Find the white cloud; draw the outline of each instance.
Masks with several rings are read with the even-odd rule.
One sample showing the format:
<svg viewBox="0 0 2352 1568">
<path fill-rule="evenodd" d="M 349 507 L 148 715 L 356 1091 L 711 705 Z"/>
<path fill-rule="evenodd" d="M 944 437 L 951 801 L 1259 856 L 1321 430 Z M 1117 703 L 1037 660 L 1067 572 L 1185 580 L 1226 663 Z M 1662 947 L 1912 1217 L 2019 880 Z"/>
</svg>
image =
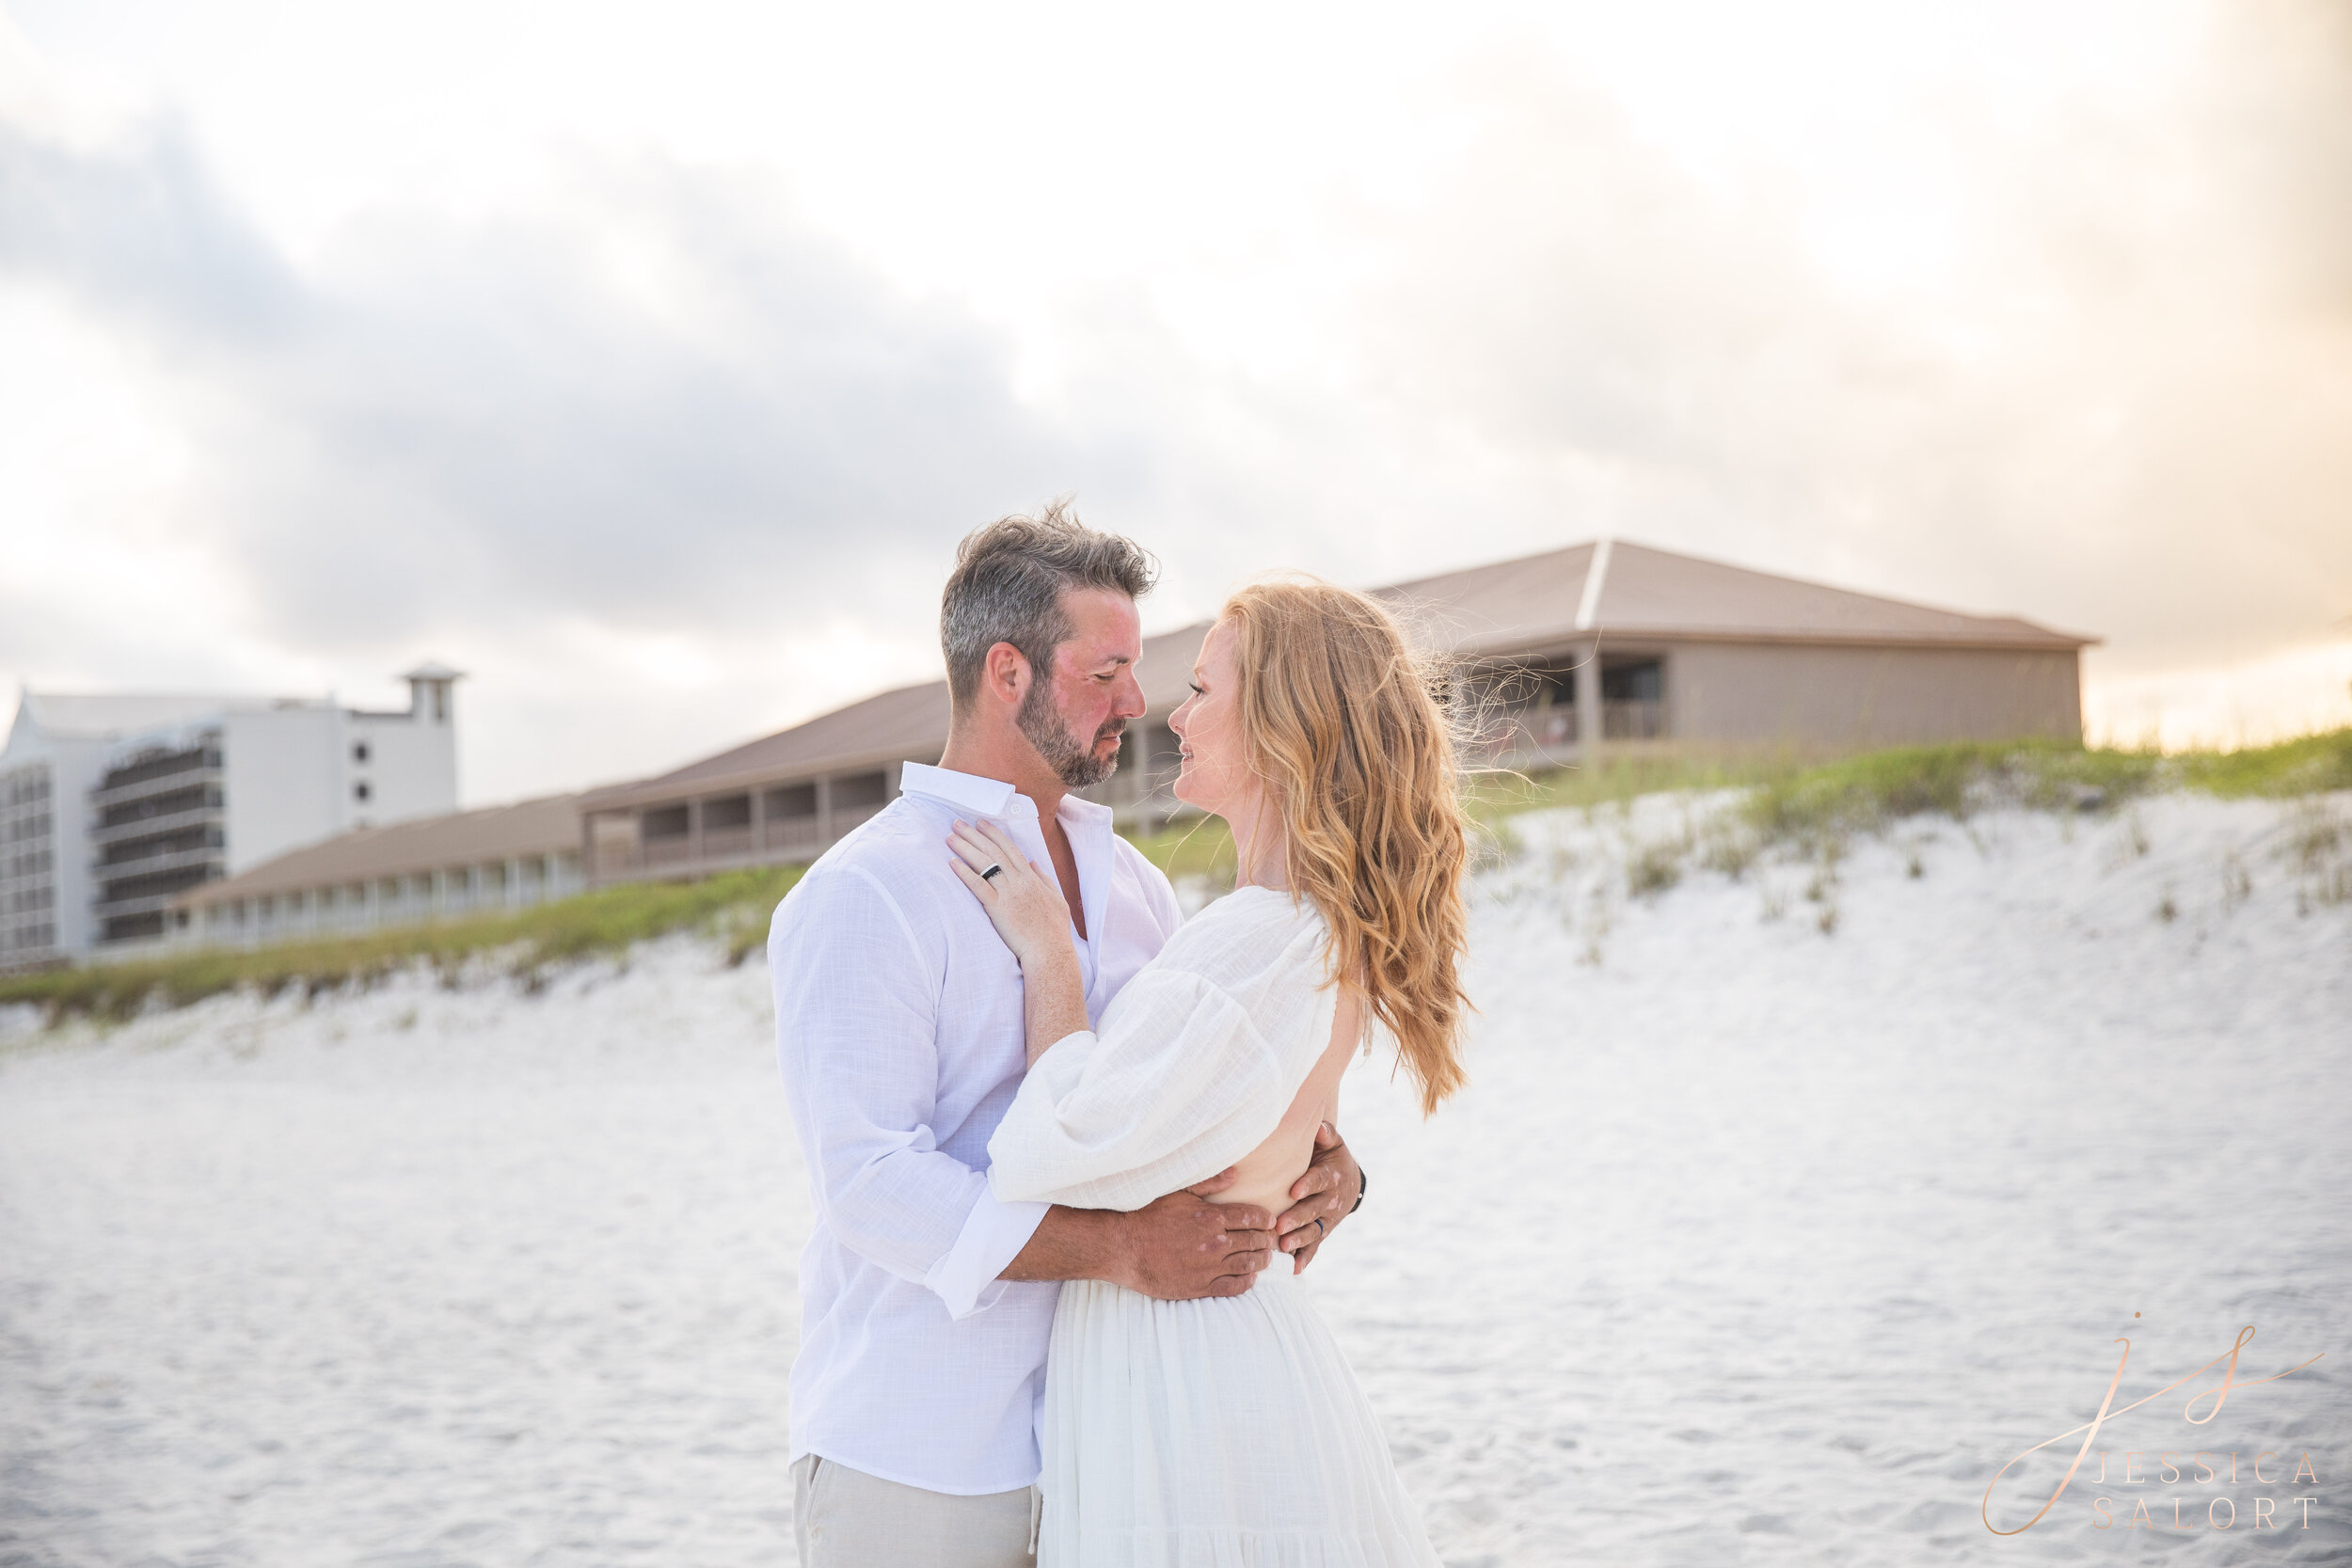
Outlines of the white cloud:
<svg viewBox="0 0 2352 1568">
<path fill-rule="evenodd" d="M 2217 666 L 2196 666 L 2091 679 L 2086 689 L 2086 732 L 2094 742 L 2142 749 L 2234 748 L 2264 745 L 2300 735 L 2352 725 L 2352 635 L 2339 641 L 2293 647 Z"/>
<path fill-rule="evenodd" d="M 600 7 L 244 5 L 191 12 L 42 0 L 0 22 L 0 668 L 52 682 L 366 689 L 428 648 L 472 669 L 467 789 L 480 798 L 642 770 L 934 669 L 930 605 L 954 536 L 978 519 L 1065 490 L 1166 559 L 1154 625 L 1206 611 L 1235 576 L 1278 563 L 1368 582 L 1613 532 L 1964 608 L 2015 610 L 2112 639 L 2089 666 L 2098 693 L 2319 644 L 2352 595 L 2352 44 L 2325 5 L 1472 7 L 1454 11 L 1210 8 L 1175 20 L 1083 8 L 889 9 Z"/>
</svg>

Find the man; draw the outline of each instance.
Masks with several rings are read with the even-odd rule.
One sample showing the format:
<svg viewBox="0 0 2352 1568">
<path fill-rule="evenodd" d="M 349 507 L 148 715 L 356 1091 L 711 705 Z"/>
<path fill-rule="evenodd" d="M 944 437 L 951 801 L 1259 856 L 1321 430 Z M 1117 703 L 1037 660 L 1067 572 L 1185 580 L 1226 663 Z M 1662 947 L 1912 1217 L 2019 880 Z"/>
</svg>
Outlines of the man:
<svg viewBox="0 0 2352 1568">
<path fill-rule="evenodd" d="M 1152 586 L 1150 557 L 1127 539 L 1089 531 L 1057 503 L 1038 516 L 1001 519 L 964 539 L 942 602 L 942 631 L 952 705 L 949 740 L 939 766 L 904 765 L 899 798 L 822 857 L 777 910 L 769 945 L 782 1068 L 813 1191 L 818 1223 L 802 1260 L 803 1345 L 792 1372 L 791 1449 L 802 1568 L 888 1568 L 897 1563 L 1010 1568 L 1028 1562 L 1039 1455 L 1034 1428 L 1058 1280 L 1096 1277 L 1167 1300 L 1241 1293 L 1278 1250 L 1306 1259 L 1361 1194 L 1361 1173 L 1334 1132 L 1326 1133 L 1284 1215 L 1207 1202 L 1224 1177 L 1127 1214 L 996 1201 L 987 1189 L 987 1144 L 1025 1071 L 1020 971 L 977 904 L 950 873 L 946 838 L 955 819 L 995 821 L 1059 879 L 1073 919 L 1091 1023 L 1181 920 L 1168 879 L 1113 831 L 1109 810 L 1069 794 L 1112 774 L 1127 723 L 1146 711 L 1134 666 L 1141 649 L 1136 600 Z"/>
</svg>

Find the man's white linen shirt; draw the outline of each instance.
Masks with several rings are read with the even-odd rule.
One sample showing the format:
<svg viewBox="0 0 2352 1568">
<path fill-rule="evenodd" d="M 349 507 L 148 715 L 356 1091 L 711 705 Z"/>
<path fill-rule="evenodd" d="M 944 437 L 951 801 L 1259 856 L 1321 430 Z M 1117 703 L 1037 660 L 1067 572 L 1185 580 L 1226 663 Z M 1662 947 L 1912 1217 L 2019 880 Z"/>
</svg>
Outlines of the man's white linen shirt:
<svg viewBox="0 0 2352 1568">
<path fill-rule="evenodd" d="M 944 1494 L 978 1495 L 1026 1487 L 1041 1472 L 1034 1425 L 1058 1286 L 998 1280 L 1043 1219 L 1045 1204 L 999 1202 L 989 1191 L 987 1144 L 1020 1086 L 1026 1058 L 1021 971 L 977 900 L 949 869 L 946 838 L 954 820 L 998 822 L 1038 865 L 1051 866 L 1034 803 L 1002 782 L 907 763 L 899 798 L 822 856 L 777 909 L 768 946 L 782 1071 L 813 1195 L 817 1225 L 801 1259 L 802 1346 L 791 1373 L 791 1459 L 812 1452 L 870 1475 Z M 1067 796 L 1057 812 L 1076 862 L 1087 936 L 1077 945 L 1090 1022 L 1172 934 L 1182 918 L 1168 879 L 1114 832 L 1108 808 Z"/>
</svg>

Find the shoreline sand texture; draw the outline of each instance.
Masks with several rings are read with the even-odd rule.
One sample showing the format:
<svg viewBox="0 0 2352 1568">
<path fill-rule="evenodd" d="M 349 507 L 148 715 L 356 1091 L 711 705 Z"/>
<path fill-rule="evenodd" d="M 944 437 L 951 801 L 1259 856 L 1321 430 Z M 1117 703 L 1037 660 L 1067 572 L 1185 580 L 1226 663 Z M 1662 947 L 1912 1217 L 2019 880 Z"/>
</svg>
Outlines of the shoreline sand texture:
<svg viewBox="0 0 2352 1568">
<path fill-rule="evenodd" d="M 1351 1073 L 1343 1119 L 1375 1188 L 1307 1281 L 1363 1379 L 1449 1564 L 2340 1560 L 2352 1546 L 2352 1418 L 2342 1396 L 2352 1343 L 2352 905 L 2317 899 L 2288 851 L 2297 806 L 2165 795 L 2106 817 L 1998 811 L 1855 839 L 1835 866 L 1759 859 L 1733 880 L 1690 852 L 1662 879 L 1656 846 L 1706 841 L 1711 797 L 1518 818 L 1518 854 L 1481 878 L 1473 930 L 1478 1027 L 1471 1090 L 1426 1124 L 1375 1063 Z M 113 1028 L 0 1037 L 0 1564 L 754 1564 L 789 1560 L 784 1409 L 807 1197 L 772 1067 L 764 973 L 679 937 L 563 975 L 539 995 L 413 978 L 315 1002 L 228 997 Z M 2327 1355 L 2288 1381 L 2237 1391 L 2208 1427 L 2181 1425 L 2185 1388 L 2118 1423 L 2106 1450 L 2312 1451 L 2316 1484 L 2075 1486 L 2025 1536 L 1989 1535 L 1978 1504 L 1999 1465 L 2093 1411 L 2129 1333 L 2135 1398 L 2226 1351 L 2250 1323 L 2242 1377 Z M 2217 1494 L 2237 1500 L 2236 1529 L 2124 1530 L 2133 1499 L 2198 1522 Z M 2252 1497 L 2316 1496 L 2312 1528 L 2254 1534 Z M 2062 1469 L 2027 1465 L 1998 1500 L 2022 1521 Z M 2122 1499 L 2114 1530 L 2093 1529 L 2098 1495 Z"/>
</svg>

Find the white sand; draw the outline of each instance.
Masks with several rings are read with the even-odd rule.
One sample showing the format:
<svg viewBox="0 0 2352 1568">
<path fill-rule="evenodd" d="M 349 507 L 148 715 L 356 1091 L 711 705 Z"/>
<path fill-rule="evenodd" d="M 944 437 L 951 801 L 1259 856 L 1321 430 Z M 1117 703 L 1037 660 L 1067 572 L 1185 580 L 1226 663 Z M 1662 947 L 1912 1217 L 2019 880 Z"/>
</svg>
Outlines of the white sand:
<svg viewBox="0 0 2352 1568">
<path fill-rule="evenodd" d="M 1525 854 L 1482 880 L 1475 929 L 1476 1085 L 1427 1125 L 1375 1069 L 1351 1081 L 1345 1121 L 1375 1190 L 1311 1274 L 1452 1564 L 2344 1560 L 2351 1533 L 2352 905 L 2318 903 L 2283 854 L 2287 808 L 2168 798 L 2110 821 L 1998 814 L 1861 845 L 1823 893 L 1838 918 L 1824 936 L 1804 866 L 1698 872 L 1654 898 L 1627 896 L 1623 863 L 1710 803 L 1661 797 L 1631 813 L 1522 819 Z M 0 1564 L 748 1564 L 789 1561 L 784 1404 L 807 1200 L 771 1069 L 764 976 L 679 939 L 525 998 L 500 984 L 451 990 L 419 979 L 319 1004 L 227 999 L 93 1037 L 18 1037 L 0 1056 Z M 2311 1449 L 2318 1484 L 2105 1488 L 2197 1521 L 2217 1491 L 2239 1502 L 2236 1531 L 2095 1531 L 2084 1481 L 2027 1535 L 1994 1539 L 1976 1513 L 1993 1469 L 2096 1408 L 2122 1333 L 2136 1338 L 2129 1399 L 2218 1354 L 2251 1322 L 2250 1375 L 2328 1353 L 2288 1382 L 2239 1391 L 2209 1428 L 2182 1427 L 2176 1395 L 2125 1420 L 2109 1449 Z M 2318 1497 L 2312 1528 L 2255 1537 L 2246 1517 L 2256 1495 Z"/>
</svg>

